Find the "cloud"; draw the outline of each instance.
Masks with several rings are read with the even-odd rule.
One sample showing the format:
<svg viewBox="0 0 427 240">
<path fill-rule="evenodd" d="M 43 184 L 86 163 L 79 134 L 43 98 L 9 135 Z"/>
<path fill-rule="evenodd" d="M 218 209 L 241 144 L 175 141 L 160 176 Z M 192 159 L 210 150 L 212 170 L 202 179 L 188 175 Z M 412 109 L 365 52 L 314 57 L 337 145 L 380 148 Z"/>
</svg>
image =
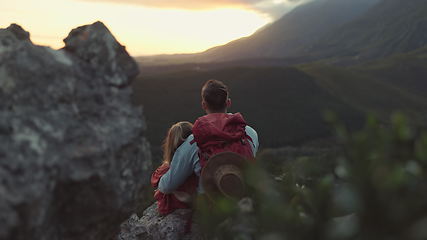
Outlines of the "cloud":
<svg viewBox="0 0 427 240">
<path fill-rule="evenodd" d="M 155 8 L 176 9 L 199 10 L 203 10 L 220 8 L 233 7 L 245 8 L 255 10 L 268 15 L 274 19 L 279 17 L 291 9 L 300 4 L 310 0 L 78 0 L 76 1 L 97 2 L 110 2 L 120 4 L 129 4 L 138 5 Z"/>
<path fill-rule="evenodd" d="M 140 5 L 148 7 L 161 8 L 181 9 L 196 10 L 203 10 L 215 8 L 230 7 L 236 7 L 249 6 L 253 4 L 256 4 L 264 0 L 81 0 L 79 1 L 98 2 L 108 2 L 133 4 Z"/>
</svg>

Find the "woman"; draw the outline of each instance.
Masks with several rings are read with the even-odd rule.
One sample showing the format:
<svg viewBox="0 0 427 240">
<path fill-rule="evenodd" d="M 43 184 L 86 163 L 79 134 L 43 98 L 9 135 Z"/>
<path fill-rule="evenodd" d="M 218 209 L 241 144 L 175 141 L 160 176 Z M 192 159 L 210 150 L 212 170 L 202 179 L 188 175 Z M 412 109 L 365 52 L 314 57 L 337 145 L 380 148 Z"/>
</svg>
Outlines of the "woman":
<svg viewBox="0 0 427 240">
<path fill-rule="evenodd" d="M 161 215 L 166 215 L 177 209 L 190 208 L 193 195 L 195 195 L 198 183 L 198 178 L 194 173 L 174 192 L 171 194 L 164 194 L 157 190 L 155 192 L 154 197 L 157 201 L 158 205 L 158 210 Z M 188 136 L 192 134 L 192 124 L 189 122 L 178 122 L 170 128 L 164 141 L 163 147 L 163 164 L 152 174 L 151 183 L 155 189 L 157 187 L 161 177 L 168 171 L 174 154 L 176 150 L 185 140 Z"/>
</svg>

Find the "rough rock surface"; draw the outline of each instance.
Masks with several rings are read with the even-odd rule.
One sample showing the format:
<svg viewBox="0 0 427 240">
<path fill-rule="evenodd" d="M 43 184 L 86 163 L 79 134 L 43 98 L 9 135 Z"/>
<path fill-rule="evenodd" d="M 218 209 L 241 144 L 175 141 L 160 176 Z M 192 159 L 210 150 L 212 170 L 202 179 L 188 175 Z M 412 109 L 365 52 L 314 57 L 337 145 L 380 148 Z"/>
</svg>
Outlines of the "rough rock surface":
<svg viewBox="0 0 427 240">
<path fill-rule="evenodd" d="M 141 218 L 134 214 L 125 222 L 121 225 L 121 232 L 118 237 L 118 240 L 175 240 L 188 239 L 197 240 L 202 239 L 201 235 L 197 232 L 197 228 L 193 222 L 192 226 L 192 230 L 190 234 L 185 234 L 185 228 L 188 220 L 191 216 L 191 210 L 187 209 L 180 209 L 175 211 L 171 214 L 164 216 L 159 216 L 157 209 L 157 204 L 155 203 L 145 210 Z"/>
<path fill-rule="evenodd" d="M 192 210 L 186 209 L 179 209 L 168 215 L 162 217 L 158 214 L 156 202 L 144 211 L 140 219 L 135 213 L 125 222 L 121 226 L 121 231 L 116 240 L 195 240 L 218 239 L 256 239 L 256 233 L 257 221 L 254 212 L 254 201 L 250 198 L 243 198 L 238 203 L 238 210 L 235 215 L 231 215 L 217 226 L 212 226 L 214 235 L 208 237 L 207 233 L 203 234 L 201 229 L 197 223 L 197 219 L 193 218 L 191 233 L 185 233 L 187 222 L 192 213 Z M 261 239 L 274 239 L 265 237 Z"/>
<path fill-rule="evenodd" d="M 0 233 L 0 239 L 35 239 L 39 240 L 70 239 L 112 239 L 117 236 L 120 225 L 134 210 L 151 173 L 151 158 L 148 143 L 144 137 L 144 122 L 141 109 L 132 105 L 130 99 L 131 90 L 129 84 L 138 73 L 138 66 L 102 23 L 96 22 L 73 30 L 65 40 L 65 48 L 57 51 L 46 47 L 33 45 L 27 32 L 17 25 L 12 25 L 6 29 L 0 29 Z"/>
</svg>

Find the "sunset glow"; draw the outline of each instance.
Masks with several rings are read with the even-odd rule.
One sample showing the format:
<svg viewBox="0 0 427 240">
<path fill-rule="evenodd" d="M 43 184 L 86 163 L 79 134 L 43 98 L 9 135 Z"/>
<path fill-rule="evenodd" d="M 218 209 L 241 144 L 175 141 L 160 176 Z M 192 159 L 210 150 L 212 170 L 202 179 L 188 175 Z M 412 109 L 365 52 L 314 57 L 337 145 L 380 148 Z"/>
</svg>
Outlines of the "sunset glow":
<svg viewBox="0 0 427 240">
<path fill-rule="evenodd" d="M 0 16 L 0 28 L 6 27 L 11 23 L 17 23 L 30 32 L 32 41 L 38 44 L 59 48 L 63 46 L 62 39 L 66 37 L 70 30 L 78 26 L 92 23 L 99 20 L 105 23 L 120 42 L 127 47 L 128 51 L 134 56 L 167 53 L 188 53 L 202 51 L 215 46 L 220 45 L 241 37 L 249 35 L 272 20 L 269 16 L 245 7 L 230 7 L 193 10 L 146 7 L 142 5 L 92 1 L 62 0 L 18 0 L 10 1 L 0 0 L 3 12 Z"/>
</svg>

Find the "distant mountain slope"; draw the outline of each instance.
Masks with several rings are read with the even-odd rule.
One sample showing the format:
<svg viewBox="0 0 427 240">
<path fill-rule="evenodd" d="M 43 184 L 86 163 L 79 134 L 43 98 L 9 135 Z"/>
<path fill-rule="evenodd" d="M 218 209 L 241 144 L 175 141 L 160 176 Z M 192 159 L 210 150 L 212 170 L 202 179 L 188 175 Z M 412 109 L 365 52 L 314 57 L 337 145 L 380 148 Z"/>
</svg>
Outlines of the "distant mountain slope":
<svg viewBox="0 0 427 240">
<path fill-rule="evenodd" d="M 215 47 L 202 53 L 194 54 L 171 55 L 143 58 L 139 59 L 146 65 L 186 63 L 193 62 L 215 62 L 238 61 L 252 59 L 266 59 L 270 62 L 275 59 L 292 64 L 317 61 L 321 61 L 326 64 L 355 65 L 376 59 L 380 59 L 394 54 L 408 52 L 427 45 L 427 0 L 316 0 L 293 10 L 274 23 L 260 30 L 251 36 L 234 41 L 222 46 Z"/>
<path fill-rule="evenodd" d="M 298 67 L 303 71 L 314 78 L 316 82 L 331 94 L 349 105 L 362 112 L 369 113 L 376 113 L 378 117 L 384 121 L 388 121 L 390 115 L 397 110 L 403 112 L 416 121 L 422 124 L 426 120 L 427 104 L 427 99 L 416 95 L 394 84 L 390 84 L 380 80 L 371 75 L 370 71 L 362 72 L 356 71 L 352 69 L 348 69 L 331 66 L 315 64 L 311 64 Z"/>
<path fill-rule="evenodd" d="M 314 0 L 291 11 L 275 22 L 262 28 L 251 36 L 236 40 L 222 46 L 215 47 L 201 53 L 193 54 L 159 55 L 160 56 L 142 57 L 138 58 L 139 61 L 146 65 L 176 64 L 194 62 L 215 62 L 232 61 L 246 59 L 250 59 L 296 57 L 306 54 L 306 49 L 310 48 L 319 40 L 327 34 L 341 26 L 358 18 L 381 0 Z"/>
<path fill-rule="evenodd" d="M 143 104 L 148 126 L 148 137 L 153 145 L 159 146 L 168 128 L 173 122 L 185 120 L 194 121 L 198 117 L 204 114 L 200 106 L 200 89 L 205 80 L 215 78 L 223 81 L 230 87 L 233 105 L 230 111 L 237 111 L 242 112 L 249 123 L 255 127 L 260 135 L 263 146 L 277 147 L 289 144 L 297 144 L 312 139 L 329 136 L 330 128 L 323 120 L 323 111 L 328 109 L 334 111 L 350 125 L 357 126 L 361 124 L 363 114 L 359 111 L 331 94 L 325 89 L 317 84 L 314 78 L 295 68 L 268 67 L 262 68 L 237 68 L 233 68 L 201 72 L 189 70 L 148 76 L 143 76 L 134 82 L 134 98 L 137 103 Z"/>
<path fill-rule="evenodd" d="M 427 0 L 383 0 L 381 3 L 376 5 L 364 15 L 355 21 L 346 24 L 335 31 L 327 35 L 310 49 L 313 55 L 318 59 L 332 58 L 330 62 L 353 63 L 384 57 L 397 53 L 401 53 L 411 51 L 424 46 L 427 44 Z"/>
<path fill-rule="evenodd" d="M 239 59 L 256 58 L 265 58 L 290 57 L 300 55 L 303 50 L 313 44 L 326 34 L 343 25 L 359 17 L 375 4 L 378 0 L 317 0 L 298 7 L 275 22 L 252 35 L 252 36 L 236 40 L 225 45 L 210 49 L 200 55 L 201 59 L 209 61 L 226 61 Z"/>
<path fill-rule="evenodd" d="M 294 67 L 236 67 L 226 68 L 221 64 L 205 64 L 203 69 L 196 69 L 191 65 L 183 65 L 172 70 L 169 66 L 159 67 L 154 71 L 146 72 L 134 83 L 134 99 L 138 104 L 143 104 L 149 126 L 147 134 L 154 146 L 159 146 L 169 126 L 176 121 L 186 120 L 193 121 L 203 113 L 200 107 L 200 88 L 204 81 L 214 78 L 224 81 L 231 89 L 233 104 L 231 111 L 240 111 L 259 132 L 264 147 L 274 147 L 297 144 L 307 141 L 328 136 L 330 127 L 323 122 L 323 110 L 331 110 L 337 113 L 346 123 L 354 128 L 359 127 L 366 113 L 376 113 L 382 121 L 388 122 L 390 114 L 398 110 L 404 112 L 417 122 L 425 125 L 427 121 L 427 97 L 425 93 L 427 89 L 427 47 L 416 51 L 379 60 L 368 64 L 349 67 L 330 66 L 317 63 L 306 64 Z"/>
<path fill-rule="evenodd" d="M 362 65 L 352 67 L 352 69 L 369 74 L 377 79 L 389 84 L 391 84 L 399 88 L 404 89 L 423 98 L 427 98 L 427 46 L 408 53 L 400 54 L 383 59 L 372 61 Z"/>
</svg>

